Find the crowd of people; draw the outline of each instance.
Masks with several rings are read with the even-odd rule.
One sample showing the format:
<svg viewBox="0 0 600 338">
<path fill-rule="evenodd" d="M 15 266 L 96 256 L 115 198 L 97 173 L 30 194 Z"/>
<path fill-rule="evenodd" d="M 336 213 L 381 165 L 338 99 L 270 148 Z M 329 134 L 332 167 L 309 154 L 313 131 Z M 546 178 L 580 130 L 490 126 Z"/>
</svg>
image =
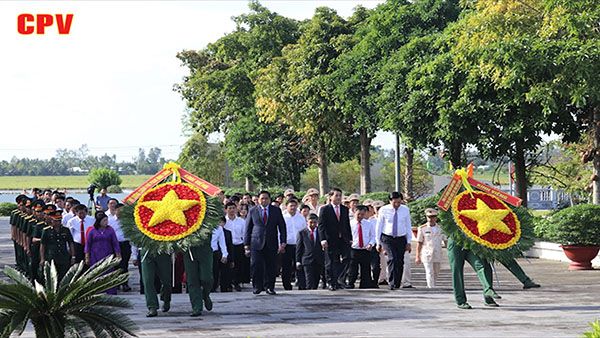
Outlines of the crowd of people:
<svg viewBox="0 0 600 338">
<path fill-rule="evenodd" d="M 360 195 L 354 194 L 344 197 L 341 190 L 334 188 L 327 194 L 327 203 L 320 204 L 320 192 L 310 188 L 301 200 L 291 188 L 272 198 L 270 193 L 222 195 L 223 213 L 219 226 L 213 230 L 210 243 L 183 253 L 166 253 L 154 255 L 132 245 L 123 233 L 119 215 L 122 204 L 102 191 L 96 200 L 94 217 L 87 206 L 59 191 L 34 191 L 33 196 L 19 195 L 16 200 L 18 207 L 11 215 L 10 223 L 17 267 L 33 280 L 42 281 L 41 266 L 53 260 L 60 280 L 71 266 L 82 261 L 89 267 L 111 254 L 121 258 L 120 269 L 127 273 L 131 261 L 140 271 L 140 292 L 145 295 L 149 318 L 155 316 L 159 307 L 158 292 L 163 302 L 162 311 L 169 311 L 172 293 L 182 292 L 182 285 L 186 284 L 192 306 L 192 316 L 200 315 L 203 309 L 212 310 L 211 292 L 238 292 L 251 282 L 253 293 L 275 295 L 275 283 L 278 275 L 285 290 L 296 288 L 300 290 L 323 288 L 328 290 L 387 287 L 391 290 L 412 287 L 410 270 L 413 233 L 410 213 L 401 193 L 390 192 L 387 202 L 366 199 L 360 203 Z M 437 222 L 437 210 L 425 209 L 426 223 L 416 227 L 416 264 L 423 264 L 428 288 L 436 287 L 443 255 L 442 248 L 448 243 L 455 297 L 459 308 L 469 308 L 464 295 L 462 272 L 465 259 L 477 272 L 484 289 L 485 305 L 497 306 L 494 300 L 500 298 L 492 288 L 490 264 L 448 241 Z M 538 287 L 515 262 L 505 265 L 524 284 L 524 288 Z M 119 287 L 124 292 L 132 290 L 127 282 Z M 107 293 L 116 294 L 118 289 L 110 289 Z"/>
</svg>

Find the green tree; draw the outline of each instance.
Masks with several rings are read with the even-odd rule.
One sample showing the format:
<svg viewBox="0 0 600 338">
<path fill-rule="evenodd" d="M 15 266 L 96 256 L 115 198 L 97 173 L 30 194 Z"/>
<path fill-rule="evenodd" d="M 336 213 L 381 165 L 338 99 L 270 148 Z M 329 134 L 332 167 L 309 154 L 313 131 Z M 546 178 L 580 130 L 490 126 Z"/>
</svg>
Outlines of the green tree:
<svg viewBox="0 0 600 338">
<path fill-rule="evenodd" d="M 190 112 L 186 120 L 186 124 L 188 128 L 206 135 L 213 132 L 223 132 L 228 139 L 240 139 L 239 130 L 243 129 L 247 133 L 242 137 L 255 141 L 265 137 L 264 128 L 257 119 L 253 118 L 256 114 L 254 102 L 255 89 L 253 83 L 257 70 L 269 64 L 273 58 L 281 55 L 281 50 L 285 45 L 296 42 L 299 33 L 298 24 L 295 20 L 284 17 L 270 11 L 254 0 L 249 3 L 250 12 L 233 18 L 237 29 L 199 51 L 184 51 L 176 55 L 190 71 L 190 75 L 185 77 L 183 82 L 175 87 L 185 100 Z M 264 185 L 270 183 L 262 168 L 258 169 L 261 173 L 256 172 L 255 162 L 257 153 L 272 159 L 283 152 L 269 153 L 272 143 L 283 143 L 293 138 L 273 132 L 268 135 L 270 141 L 253 143 L 257 146 L 265 148 L 246 153 L 238 151 L 240 144 L 232 142 L 224 142 L 228 161 L 233 165 L 235 177 L 244 176 L 247 181 L 247 190 L 253 190 L 253 180 L 258 179 L 257 183 Z M 285 175 L 284 168 L 274 168 L 278 172 L 276 176 L 280 177 Z M 298 145 L 286 145 L 286 148 L 293 148 Z M 293 156 L 286 161 L 296 161 Z M 299 163 L 295 166 L 301 168 L 303 164 Z M 228 137 L 230 132 L 238 133 Z M 277 162 L 284 160 L 277 157 Z"/>
<path fill-rule="evenodd" d="M 69 336 L 88 336 L 92 334 L 96 337 L 116 337 L 135 336 L 136 325 L 125 315 L 118 310 L 124 308 L 132 308 L 131 304 L 125 299 L 103 294 L 107 290 L 120 285 L 127 280 L 128 276 L 116 268 L 120 260 L 110 256 L 94 265 L 91 269 L 84 270 L 84 263 L 72 266 L 62 280 L 57 280 L 57 273 L 53 263 L 46 263 L 44 270 L 44 286 L 38 283 L 32 284 L 28 278 L 10 266 L 4 267 L 4 273 L 13 283 L 0 282 L 0 337 L 8 337 L 15 332 L 20 336 L 25 329 L 30 320 L 37 338 L 55 338 Z"/>
<path fill-rule="evenodd" d="M 100 189 L 106 188 L 113 185 L 118 186 L 121 184 L 122 180 L 117 172 L 111 169 L 105 168 L 98 168 L 91 170 L 88 176 L 89 183 L 96 185 Z"/>
<path fill-rule="evenodd" d="M 185 143 L 179 156 L 178 162 L 180 165 L 199 177 L 201 177 L 214 184 L 220 186 L 225 186 L 226 163 L 224 150 L 221 144 L 213 144 L 209 143 L 206 137 L 200 133 L 194 133 Z"/>
<path fill-rule="evenodd" d="M 285 124 L 304 138 L 315 156 L 314 161 L 319 169 L 319 188 L 322 195 L 329 190 L 328 164 L 332 161 L 343 161 L 355 153 L 355 133 L 336 104 L 332 74 L 335 70 L 334 60 L 340 53 L 351 30 L 347 22 L 334 11 L 328 8 L 322 7 L 316 9 L 314 16 L 303 24 L 301 28 L 302 33 L 297 43 L 284 47 L 281 57 L 274 58 L 270 65 L 260 70 L 256 83 L 258 115 L 266 122 Z"/>
</svg>

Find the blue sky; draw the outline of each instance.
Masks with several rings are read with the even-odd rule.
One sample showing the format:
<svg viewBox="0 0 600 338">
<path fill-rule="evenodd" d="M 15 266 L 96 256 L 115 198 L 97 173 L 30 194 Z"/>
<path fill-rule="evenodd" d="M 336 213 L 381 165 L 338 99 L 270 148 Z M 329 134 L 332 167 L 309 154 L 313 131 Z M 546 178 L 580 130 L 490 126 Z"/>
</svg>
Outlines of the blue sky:
<svg viewBox="0 0 600 338">
<path fill-rule="evenodd" d="M 182 134 L 181 120 L 184 113 L 184 103 L 172 88 L 186 73 L 175 56 L 177 52 L 186 49 L 199 49 L 234 29 L 231 17 L 247 11 L 247 1 L 15 1 L 0 4 L 0 45 L 2 49 L 0 68 L 0 124 L 2 128 L 0 140 L 0 160 L 7 160 L 13 157 L 47 158 L 53 156 L 56 148 L 77 148 L 82 144 L 87 144 L 93 154 L 117 154 L 119 160 L 130 160 L 140 148 L 160 147 L 167 158 L 176 158 L 186 138 Z M 382 1 L 339 1 L 262 1 L 263 5 L 281 14 L 298 19 L 310 18 L 317 6 L 327 6 L 336 9 L 341 16 L 348 17 L 357 4 L 372 8 Z M 46 35 L 19 35 L 16 28 L 17 16 L 23 13 L 74 13 L 70 35 L 58 36 L 55 27 L 49 28 Z M 393 136 L 383 132 L 373 143 L 388 148 L 392 148 Z"/>
</svg>

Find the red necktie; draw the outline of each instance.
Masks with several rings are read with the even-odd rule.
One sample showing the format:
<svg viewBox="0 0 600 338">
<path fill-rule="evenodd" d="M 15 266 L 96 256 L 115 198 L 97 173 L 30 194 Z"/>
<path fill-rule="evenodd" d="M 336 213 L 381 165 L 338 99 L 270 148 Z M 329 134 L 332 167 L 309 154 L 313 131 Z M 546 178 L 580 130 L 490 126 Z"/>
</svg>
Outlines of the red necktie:
<svg viewBox="0 0 600 338">
<path fill-rule="evenodd" d="M 84 225 L 84 221 L 82 218 L 80 225 L 80 235 L 81 233 L 80 241 L 82 246 L 85 246 L 85 240 Z"/>
<path fill-rule="evenodd" d="M 315 240 L 314 234 L 314 230 L 311 230 L 310 234 L 310 238 L 313 243 Z"/>
<path fill-rule="evenodd" d="M 362 248 L 364 247 L 364 243 L 363 236 L 362 227 L 360 222 L 358 222 L 358 244 L 360 248 Z"/>
<path fill-rule="evenodd" d="M 339 206 L 336 205 L 335 208 L 335 212 L 338 222 L 340 219 Z"/>
<path fill-rule="evenodd" d="M 264 224 L 267 224 L 267 211 L 265 207 L 263 210 L 263 220 Z"/>
</svg>

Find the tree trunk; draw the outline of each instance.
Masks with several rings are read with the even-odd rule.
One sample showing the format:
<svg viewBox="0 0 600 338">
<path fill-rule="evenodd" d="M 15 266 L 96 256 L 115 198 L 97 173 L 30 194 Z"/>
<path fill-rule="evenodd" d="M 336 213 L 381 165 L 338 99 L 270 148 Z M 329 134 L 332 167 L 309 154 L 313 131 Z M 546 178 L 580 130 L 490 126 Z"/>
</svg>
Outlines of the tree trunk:
<svg viewBox="0 0 600 338">
<path fill-rule="evenodd" d="M 405 150 L 406 159 L 406 163 L 404 179 L 404 188 L 405 196 L 404 196 L 407 201 L 412 201 L 414 196 L 413 171 L 414 173 L 414 149 L 409 147 L 408 146 Z"/>
<path fill-rule="evenodd" d="M 245 188 L 246 192 L 254 192 L 255 187 L 252 178 L 248 177 L 245 177 Z"/>
<path fill-rule="evenodd" d="M 592 125 L 594 129 L 593 134 L 593 145 L 594 149 L 593 164 L 593 170 L 592 193 L 592 203 L 596 205 L 600 205 L 600 107 L 595 107 L 593 115 L 593 123 Z"/>
<path fill-rule="evenodd" d="M 319 177 L 319 186 L 320 192 L 322 196 L 329 192 L 329 188 L 328 165 L 328 160 L 325 146 L 323 141 L 320 141 L 319 152 L 317 155 L 317 161 Z"/>
<path fill-rule="evenodd" d="M 360 130 L 360 146 L 361 150 L 360 155 L 360 195 L 365 194 L 371 192 L 371 181 L 370 158 L 370 152 L 371 138 L 367 134 L 366 130 Z"/>
<path fill-rule="evenodd" d="M 526 171 L 525 152 L 523 148 L 522 142 L 517 141 L 515 147 L 515 152 L 513 161 L 514 163 L 515 187 L 516 196 L 522 199 L 522 206 L 527 207 L 527 192 L 528 184 L 527 180 Z"/>
<path fill-rule="evenodd" d="M 451 143 L 450 148 L 450 161 L 452 165 L 455 169 L 463 166 L 462 161 L 462 154 L 463 150 L 462 147 L 462 143 L 460 140 L 456 140 Z"/>
</svg>

